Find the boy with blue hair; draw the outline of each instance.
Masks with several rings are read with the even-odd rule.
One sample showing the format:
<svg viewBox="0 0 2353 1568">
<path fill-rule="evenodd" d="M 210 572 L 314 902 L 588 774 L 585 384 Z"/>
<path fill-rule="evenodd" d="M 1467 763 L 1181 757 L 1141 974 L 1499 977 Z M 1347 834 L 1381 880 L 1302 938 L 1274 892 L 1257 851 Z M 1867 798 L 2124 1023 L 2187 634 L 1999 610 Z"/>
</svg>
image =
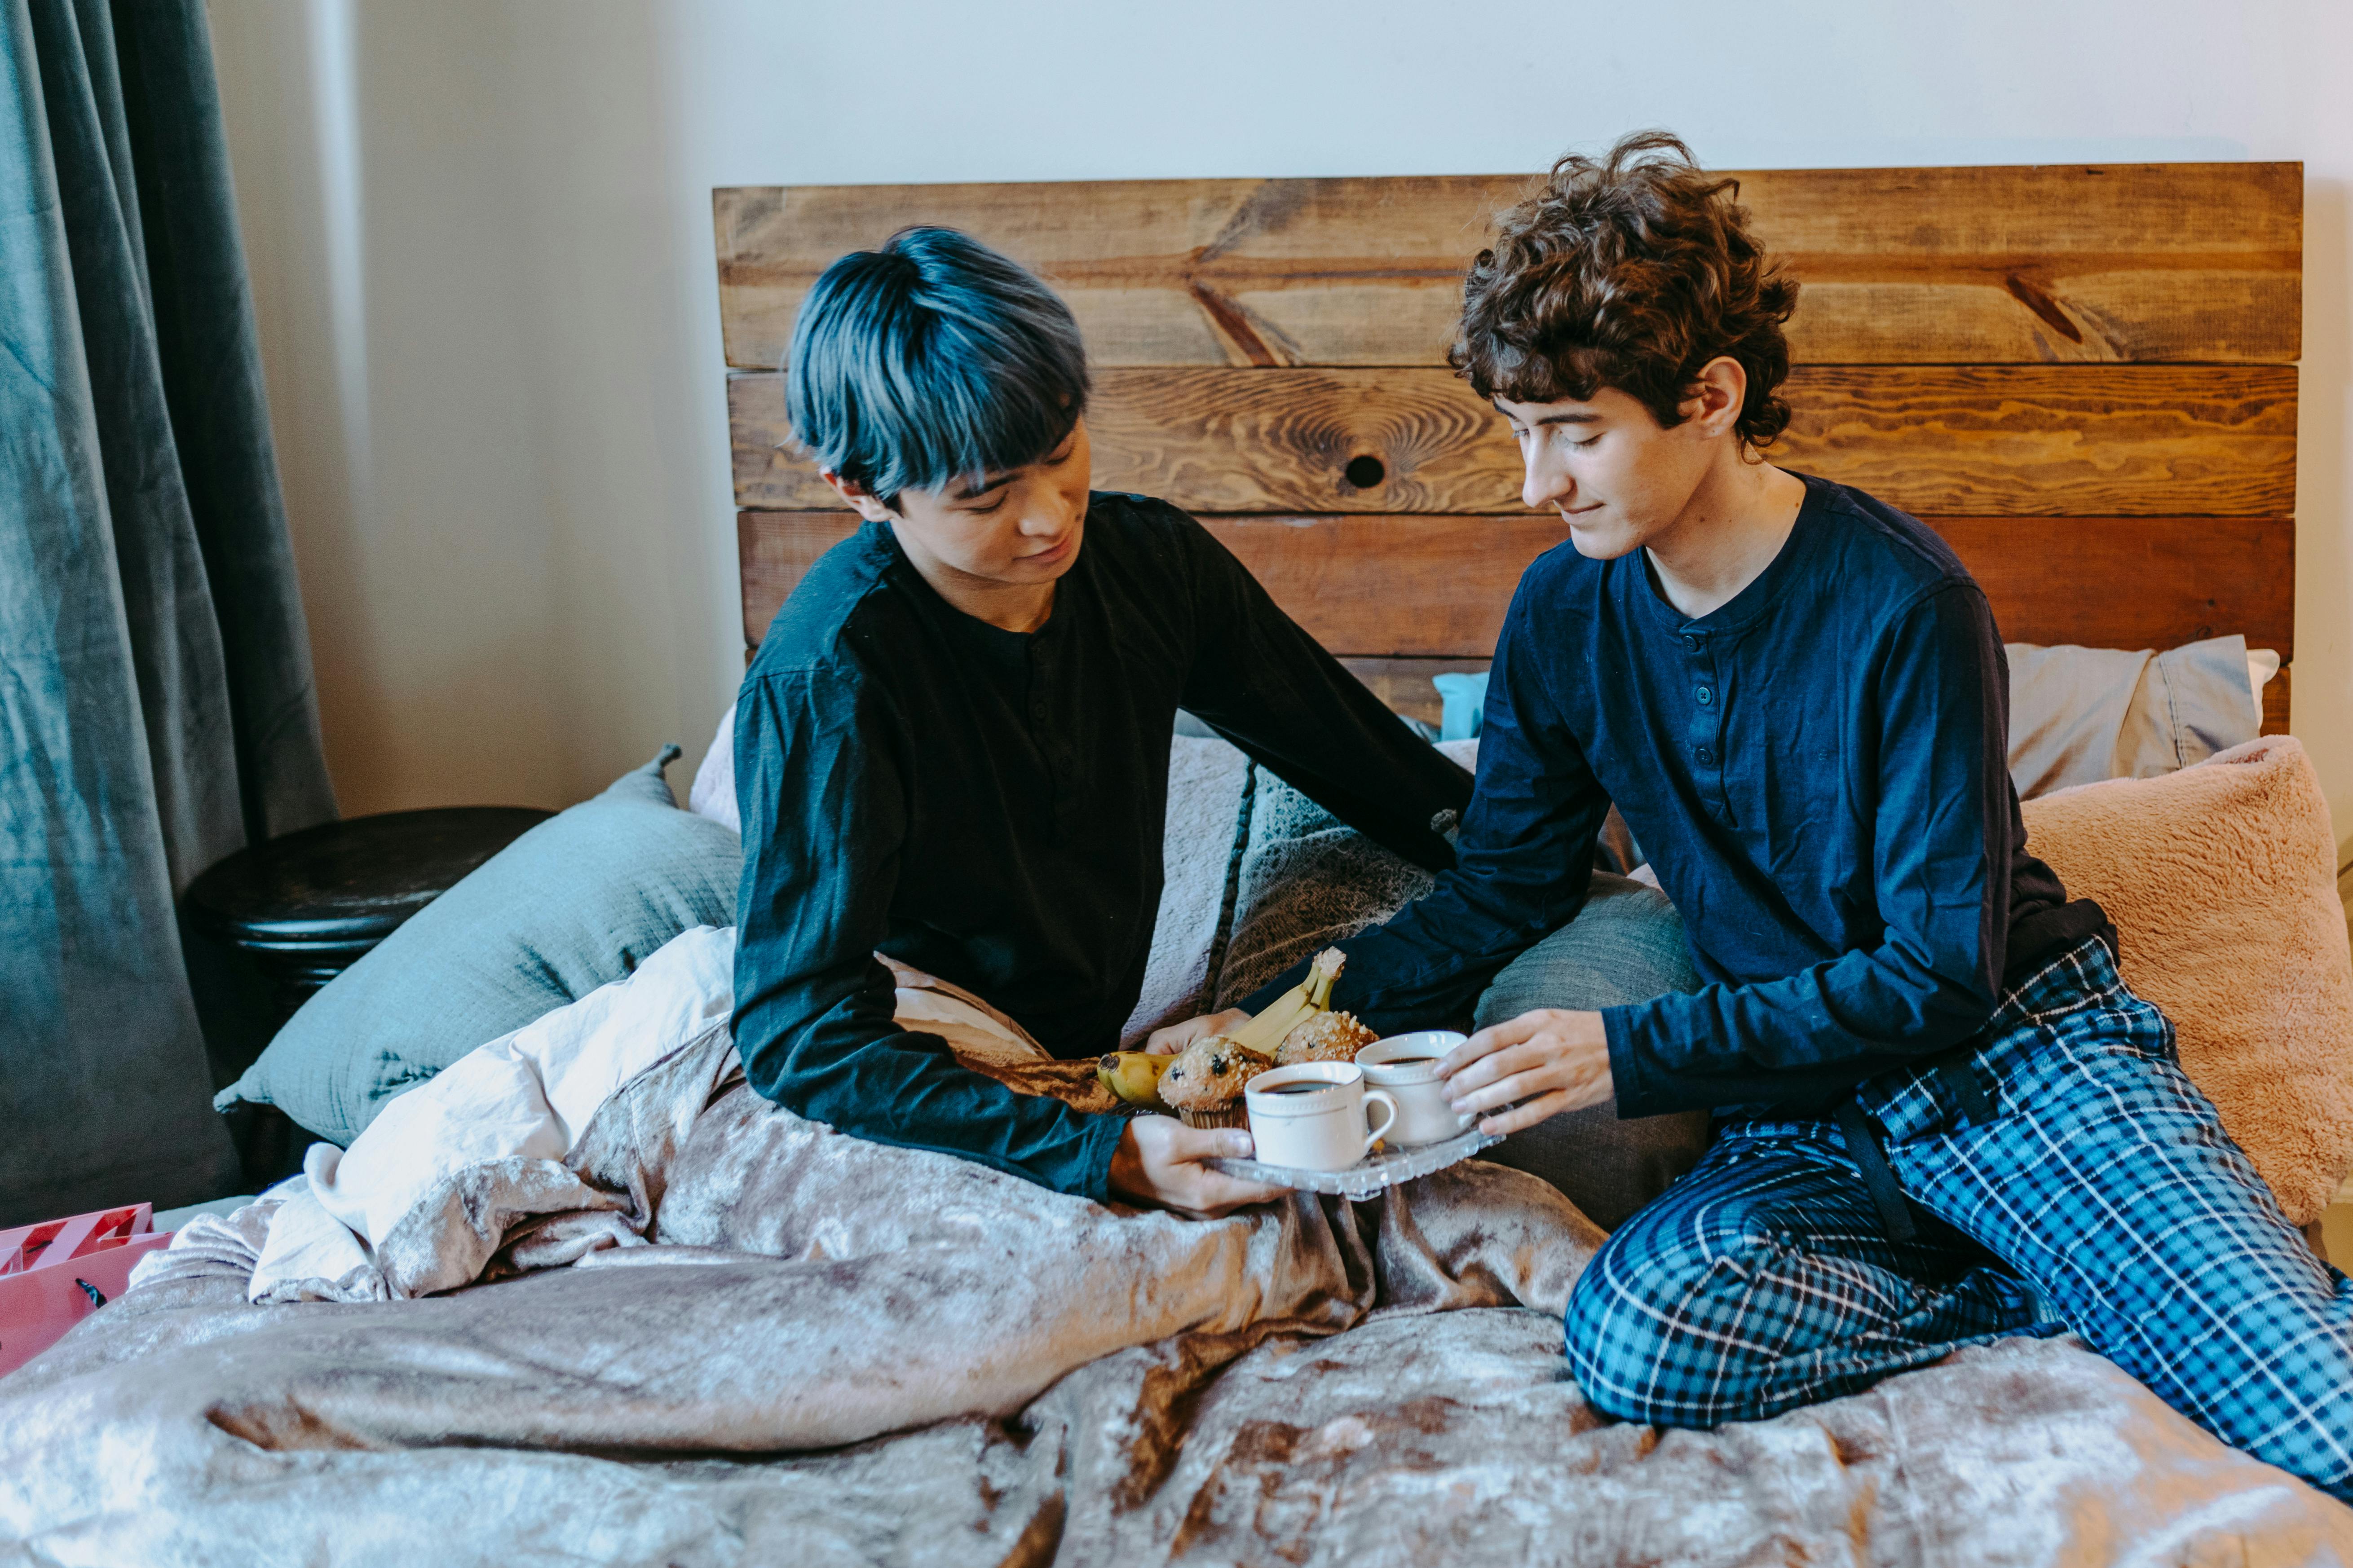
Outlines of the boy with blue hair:
<svg viewBox="0 0 2353 1568">
<path fill-rule="evenodd" d="M 864 526 L 815 565 L 777 614 L 741 688 L 734 749 L 745 858 L 740 897 L 734 1037 L 751 1085 L 795 1112 L 871 1141 L 956 1153 L 1066 1192 L 1213 1215 L 1276 1194 L 1201 1163 L 1250 1152 L 1247 1131 L 1082 1114 L 1052 1099 L 1024 1096 L 955 1063 L 942 1043 L 893 1022 L 893 982 L 877 952 L 963 986 L 1010 1016 L 1058 1058 L 1111 1050 L 1140 992 L 1158 903 L 1172 731 L 1181 705 L 1349 824 L 1428 869 L 1452 864 L 1437 821 L 1467 803 L 1469 776 L 1401 722 L 1279 608 L 1234 557 L 1176 508 L 1139 496 L 1091 492 L 1085 353 L 1060 300 L 1018 266 L 954 230 L 918 227 L 833 263 L 804 302 L 789 350 L 788 405 L 794 434 Z"/>
</svg>

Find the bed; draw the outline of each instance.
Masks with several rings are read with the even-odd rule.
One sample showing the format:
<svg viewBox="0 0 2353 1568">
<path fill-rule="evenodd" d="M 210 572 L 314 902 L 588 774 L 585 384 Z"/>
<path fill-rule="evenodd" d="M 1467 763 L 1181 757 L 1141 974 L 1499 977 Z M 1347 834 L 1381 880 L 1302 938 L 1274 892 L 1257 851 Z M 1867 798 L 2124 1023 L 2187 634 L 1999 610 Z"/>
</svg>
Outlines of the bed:
<svg viewBox="0 0 2353 1568">
<path fill-rule="evenodd" d="M 714 197 L 747 648 L 807 564 L 850 527 L 819 479 L 786 445 L 779 364 L 800 295 L 832 258 L 919 220 L 965 227 L 1056 280 L 1082 322 L 1099 382 L 1090 416 L 1098 488 L 1153 493 L 1194 512 L 1246 561 L 1284 606 L 1397 706 L 1427 712 L 1432 672 L 1483 668 L 1520 569 L 1560 537 L 1556 521 L 1520 506 L 1518 456 L 1500 416 L 1466 396 L 1442 363 L 1462 269 L 1490 213 L 1517 198 L 1524 176 L 728 189 Z M 2156 649 L 2232 632 L 2293 662 L 2296 372 L 2301 327 L 2301 164 L 2242 164 L 1758 172 L 1738 176 L 1762 238 L 1801 279 L 1782 463 L 1862 487 L 1936 525 L 1984 584 L 2006 637 L 2018 642 Z M 2266 730 L 2286 728 L 2285 679 L 2264 689 Z"/>
<path fill-rule="evenodd" d="M 1587 1410 L 1559 1358 L 1559 1305 L 1601 1234 L 1541 1182 L 1476 1161 L 1365 1205 L 1310 1197 L 1213 1224 L 1111 1211 L 942 1157 L 856 1142 L 776 1111 L 743 1090 L 723 1028 L 669 1022 L 669 1044 L 624 1061 L 560 1161 L 483 1163 L 435 1191 L 430 1247 L 406 1230 L 380 1239 L 375 1287 L 248 1301 L 288 1198 L 193 1225 L 130 1292 L 0 1387 L 0 1562 L 1208 1563 L 2342 1562 L 2353 1558 L 2353 1511 L 2205 1436 L 2101 1359 L 2068 1341 L 2008 1341 L 1782 1419 L 1695 1435 L 1609 1424 Z M 831 257 L 917 220 L 961 226 L 1047 272 L 1073 303 L 1096 363 L 1096 487 L 1160 494 L 1198 514 L 1320 639 L 1403 712 L 1435 720 L 1434 674 L 1482 669 L 1517 573 L 1560 531 L 1520 509 L 1512 442 L 1440 363 L 1457 277 L 1511 177 L 721 190 L 714 195 L 748 649 L 795 581 L 850 522 L 782 441 L 777 363 L 799 295 Z M 1862 484 L 1933 521 L 1978 574 L 2010 639 L 2136 650 L 2234 635 L 2291 660 L 2302 171 L 2298 165 L 1767 172 L 1741 176 L 1761 228 L 1803 279 L 1786 463 Z M 1257 852 L 1278 803 L 1229 760 L 1192 752 L 1183 796 L 1208 803 L 1170 854 L 1244 880 L 1287 859 Z M 1086 1076 L 942 1026 L 970 1066 L 1096 1108 Z M 659 987 L 725 969 L 709 932 L 640 967 L 618 1005 L 669 1018 Z M 1412 889 L 1357 847 L 1324 857 L 1391 903 Z M 2285 729 L 2285 672 L 2261 690 L 2262 729 Z M 1215 973 L 1168 993 L 1171 1008 L 1218 993 Z M 1234 962 L 1230 923 L 1203 949 L 1212 968 Z M 902 1003 L 955 1007 L 902 975 Z"/>
</svg>

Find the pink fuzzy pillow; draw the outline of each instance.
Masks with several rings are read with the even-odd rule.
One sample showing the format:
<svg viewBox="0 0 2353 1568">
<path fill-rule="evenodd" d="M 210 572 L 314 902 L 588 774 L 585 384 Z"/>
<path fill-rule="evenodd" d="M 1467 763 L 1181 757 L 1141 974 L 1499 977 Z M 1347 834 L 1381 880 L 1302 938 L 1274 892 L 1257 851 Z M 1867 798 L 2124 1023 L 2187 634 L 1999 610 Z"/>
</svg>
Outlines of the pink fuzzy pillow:
<svg viewBox="0 0 2353 1568">
<path fill-rule="evenodd" d="M 2344 910 L 2335 890 L 2335 842 L 2325 797 L 2300 742 L 2276 735 L 2262 738 L 2168 775 L 2082 785 L 2024 803 L 2031 849 L 2056 869 L 2072 895 L 2098 900 L 2119 931 L 2123 978 L 2175 1024 L 2183 1068 L 2214 1102 L 2229 1132 L 2247 1152 L 2295 1225 L 2316 1221 L 2353 1159 L 2353 969 Z"/>
</svg>

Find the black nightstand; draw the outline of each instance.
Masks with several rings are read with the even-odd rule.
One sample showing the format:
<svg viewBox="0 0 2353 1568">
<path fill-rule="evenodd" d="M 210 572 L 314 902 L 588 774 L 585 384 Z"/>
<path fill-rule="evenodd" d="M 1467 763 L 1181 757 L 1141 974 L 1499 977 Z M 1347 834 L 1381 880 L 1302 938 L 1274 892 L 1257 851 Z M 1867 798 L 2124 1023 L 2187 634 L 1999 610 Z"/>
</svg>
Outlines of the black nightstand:
<svg viewBox="0 0 2353 1568">
<path fill-rule="evenodd" d="M 292 833 L 232 855 L 197 877 L 185 894 L 188 917 L 196 929 L 250 954 L 274 988 L 281 1025 L 310 996 L 439 895 L 552 812 L 522 807 L 453 807 L 390 813 L 334 822 Z M 297 1170 L 309 1137 L 272 1108 L 245 1106 L 230 1121 L 248 1177 L 259 1186 Z"/>
</svg>

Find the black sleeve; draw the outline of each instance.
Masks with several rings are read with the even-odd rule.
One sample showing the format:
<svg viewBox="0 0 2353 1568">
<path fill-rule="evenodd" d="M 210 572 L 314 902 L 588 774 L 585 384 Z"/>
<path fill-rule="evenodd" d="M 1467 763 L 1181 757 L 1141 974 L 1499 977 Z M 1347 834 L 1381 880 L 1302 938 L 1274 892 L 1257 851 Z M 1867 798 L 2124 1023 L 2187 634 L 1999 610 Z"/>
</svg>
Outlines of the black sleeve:
<svg viewBox="0 0 2353 1568">
<path fill-rule="evenodd" d="M 885 934 L 908 820 L 903 773 L 886 706 L 872 689 L 840 671 L 804 671 L 751 679 L 739 698 L 734 747 L 745 858 L 739 897 L 733 1032 L 748 1080 L 757 1092 L 802 1116 L 876 1142 L 942 1152 L 983 1163 L 1060 1191 L 1106 1199 L 1110 1162 L 1125 1122 L 1077 1111 L 1053 1099 L 1023 1095 L 959 1065 L 937 1037 L 907 1032 L 893 1022 L 894 983 L 872 954 Z"/>
<path fill-rule="evenodd" d="M 1230 552 L 1189 519 L 1181 519 L 1180 534 L 1190 554 L 1197 637 L 1182 704 L 1261 763 L 1350 826 L 1428 870 L 1444 870 L 1455 862 L 1439 814 L 1460 814 L 1471 799 L 1471 775 L 1419 737 L 1278 606 Z"/>
</svg>

